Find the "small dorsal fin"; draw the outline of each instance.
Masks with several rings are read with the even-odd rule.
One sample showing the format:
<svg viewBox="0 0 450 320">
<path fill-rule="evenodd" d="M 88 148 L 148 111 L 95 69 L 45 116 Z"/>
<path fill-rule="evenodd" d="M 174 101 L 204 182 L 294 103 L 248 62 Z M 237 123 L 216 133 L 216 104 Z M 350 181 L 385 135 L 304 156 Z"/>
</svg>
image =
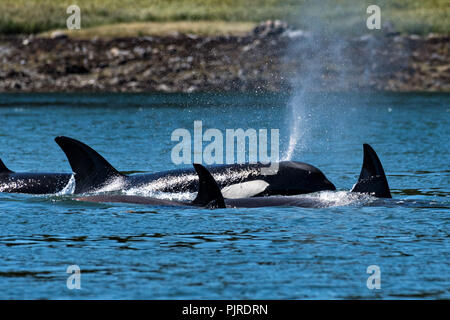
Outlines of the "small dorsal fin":
<svg viewBox="0 0 450 320">
<path fill-rule="evenodd" d="M 197 196 L 192 202 L 192 204 L 203 206 L 208 206 L 219 208 L 226 208 L 225 203 L 220 189 L 216 182 L 208 170 L 203 166 L 199 164 L 193 164 L 199 178 L 199 188 Z"/>
<path fill-rule="evenodd" d="M 368 193 L 380 198 L 392 198 L 386 176 L 382 165 L 376 153 L 370 145 L 364 143 L 364 155 L 363 164 L 360 175 L 358 181 L 354 186 L 351 191 L 352 192 Z"/>
<path fill-rule="evenodd" d="M 56 143 L 59 145 L 66 155 L 73 171 L 75 175 L 75 193 L 83 193 L 97 189 L 103 186 L 113 178 L 123 176 L 107 161 L 93 149 L 81 142 L 74 139 L 62 136 L 60 136 L 55 138 Z"/>
<path fill-rule="evenodd" d="M 2 161 L 0 158 L 0 173 L 13 173 L 13 171 L 9 170 L 6 166 Z"/>
</svg>

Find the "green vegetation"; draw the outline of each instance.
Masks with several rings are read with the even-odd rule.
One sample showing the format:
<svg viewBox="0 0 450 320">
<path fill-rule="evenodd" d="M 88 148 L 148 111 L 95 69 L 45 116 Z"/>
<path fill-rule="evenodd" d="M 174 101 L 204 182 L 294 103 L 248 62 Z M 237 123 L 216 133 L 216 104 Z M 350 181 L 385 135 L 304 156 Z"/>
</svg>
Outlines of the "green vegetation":
<svg viewBox="0 0 450 320">
<path fill-rule="evenodd" d="M 255 27 L 255 23 L 249 22 L 235 22 L 213 21 L 176 21 L 172 22 L 135 22 L 110 24 L 76 30 L 59 29 L 54 31 L 59 31 L 64 33 L 73 38 L 90 39 L 96 36 L 103 38 L 123 37 L 164 35 L 168 35 L 176 33 L 191 34 L 208 36 L 227 35 L 244 35 L 249 33 Z M 40 36 L 51 36 L 53 31 L 48 31 L 40 34 Z"/>
<path fill-rule="evenodd" d="M 382 10 L 382 21 L 388 20 L 399 31 L 407 33 L 417 33 L 424 34 L 431 32 L 450 34 L 450 0 L 444 0 L 254 0 L 0 0 L 0 33 L 6 34 L 25 33 L 39 33 L 54 29 L 65 29 L 67 16 L 66 9 L 70 4 L 76 4 L 81 8 L 82 28 L 94 27 L 122 23 L 161 22 L 161 27 L 168 22 L 190 22 L 209 21 L 210 25 L 218 23 L 218 27 L 212 29 L 220 33 L 221 28 L 233 31 L 232 23 L 239 22 L 247 25 L 269 19 L 282 19 L 295 26 L 306 29 L 319 26 L 328 30 L 361 33 L 365 32 L 366 7 L 370 4 L 378 4 Z M 127 24 L 121 26 L 127 29 Z"/>
</svg>

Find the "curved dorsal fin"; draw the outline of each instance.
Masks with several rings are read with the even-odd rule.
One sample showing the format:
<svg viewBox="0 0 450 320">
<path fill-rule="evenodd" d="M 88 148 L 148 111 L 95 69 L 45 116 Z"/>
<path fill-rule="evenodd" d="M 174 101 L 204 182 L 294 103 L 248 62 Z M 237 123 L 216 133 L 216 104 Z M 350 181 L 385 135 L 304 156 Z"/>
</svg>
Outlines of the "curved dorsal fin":
<svg viewBox="0 0 450 320">
<path fill-rule="evenodd" d="M 199 178 L 199 188 L 197 196 L 192 202 L 192 204 L 203 206 L 208 206 L 219 208 L 226 208 L 224 200 L 221 191 L 216 182 L 208 170 L 203 166 L 199 164 L 193 164 Z"/>
<path fill-rule="evenodd" d="M 75 177 L 76 186 L 75 187 L 75 193 L 82 193 L 97 189 L 103 186 L 113 178 L 123 176 L 107 161 L 93 149 L 81 142 L 74 139 L 62 136 L 60 136 L 55 138 L 56 143 L 62 148 L 67 157 Z"/>
<path fill-rule="evenodd" d="M 0 173 L 13 173 L 13 171 L 9 170 L 6 166 L 2 161 L 0 158 Z"/>
<path fill-rule="evenodd" d="M 382 165 L 376 153 L 370 145 L 364 143 L 364 155 L 363 164 L 360 175 L 358 181 L 354 186 L 350 192 L 370 193 L 376 197 L 383 198 L 392 198 L 386 176 Z"/>
</svg>

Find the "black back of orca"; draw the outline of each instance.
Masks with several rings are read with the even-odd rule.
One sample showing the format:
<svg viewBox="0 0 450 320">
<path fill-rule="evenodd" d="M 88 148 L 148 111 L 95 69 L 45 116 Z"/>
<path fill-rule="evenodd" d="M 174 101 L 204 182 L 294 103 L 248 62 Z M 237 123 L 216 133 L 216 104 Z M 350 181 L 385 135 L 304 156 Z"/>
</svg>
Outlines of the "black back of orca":
<svg viewBox="0 0 450 320">
<path fill-rule="evenodd" d="M 155 191 L 170 192 L 196 192 L 198 188 L 198 178 L 196 172 L 191 169 L 181 169 L 149 174 L 140 174 L 128 176 L 120 173 L 107 161 L 92 148 L 81 142 L 71 138 L 61 136 L 54 139 L 66 155 L 74 173 L 76 182 L 75 193 L 85 193 L 99 189 L 119 177 L 123 183 L 119 188 L 125 189 L 130 188 L 138 188 L 142 186 Z M 279 163 L 279 171 L 273 175 L 263 175 L 260 170 L 270 164 L 237 164 L 213 166 L 209 168 L 221 189 L 228 186 L 255 181 L 265 181 L 266 185 L 255 191 L 255 195 L 294 194 L 300 194 L 326 190 L 335 190 L 335 186 L 330 182 L 320 170 L 308 164 L 300 162 L 285 161 Z"/>
<path fill-rule="evenodd" d="M 194 167 L 199 177 L 199 187 L 197 197 L 191 204 L 211 208 L 224 208 L 228 207 L 235 208 L 256 208 L 261 207 L 284 206 L 311 207 L 318 207 L 320 203 L 312 199 L 299 198 L 286 196 L 275 196 L 251 198 L 231 199 L 224 199 L 219 187 L 210 172 L 203 166 L 199 164 L 193 164 Z"/>
<path fill-rule="evenodd" d="M 60 173 L 46 173 L 42 172 L 36 173 L 17 173 L 7 168 L 0 158 L 0 192 L 13 193 L 36 194 L 53 194 L 62 191 L 67 185 L 72 174 Z"/>
<path fill-rule="evenodd" d="M 197 196 L 192 202 L 184 202 L 167 200 L 149 197 L 126 195 L 113 195 L 107 194 L 93 195 L 77 198 L 75 199 L 81 201 L 94 202 L 126 203 L 139 204 L 143 204 L 157 206 L 193 206 L 217 208 L 225 208 L 225 202 L 219 187 L 209 171 L 201 165 L 197 164 L 193 164 L 194 167 L 199 180 Z"/>
<path fill-rule="evenodd" d="M 94 195 L 76 198 L 76 200 L 90 202 L 103 203 L 126 203 L 159 206 L 175 206 L 179 207 L 194 206 L 210 208 L 242 207 L 249 208 L 276 206 L 288 206 L 313 207 L 318 204 L 308 200 L 304 201 L 291 197 L 261 197 L 257 198 L 227 199 L 225 200 L 218 185 L 209 171 L 203 166 L 199 164 L 193 164 L 199 179 L 199 184 L 197 197 L 191 202 L 180 202 L 148 197 L 124 195 L 114 195 L 106 194 Z"/>
<path fill-rule="evenodd" d="M 197 197 L 191 203 L 163 200 L 154 198 L 135 196 L 113 195 L 108 195 L 90 196 L 77 199 L 79 200 L 93 202 L 115 202 L 154 205 L 185 206 L 196 206 L 212 208 L 224 208 L 228 207 L 243 208 L 252 208 L 278 206 L 289 206 L 315 208 L 329 206 L 318 199 L 312 198 L 303 198 L 283 196 L 278 196 L 254 198 L 228 199 L 224 199 L 219 186 L 210 172 L 203 166 L 199 164 L 193 164 L 195 170 L 198 176 L 199 184 Z M 390 194 L 389 189 L 382 189 L 387 187 L 387 181 L 381 164 L 375 152 L 368 144 L 364 144 L 364 160 L 362 168 L 362 173 L 356 185 L 357 189 L 353 188 L 352 192 L 360 192 L 369 193 L 376 196 L 386 197 Z M 386 184 L 380 182 L 382 177 L 386 180 Z M 357 186 L 362 182 L 362 187 Z"/>
<path fill-rule="evenodd" d="M 217 208 L 234 207 L 241 207 L 250 208 L 276 206 L 292 206 L 313 208 L 316 207 L 322 207 L 325 205 L 320 200 L 312 198 L 302 198 L 281 196 L 256 198 L 230 199 L 224 200 L 219 188 L 211 175 L 206 168 L 198 164 L 194 164 L 195 169 L 199 175 L 201 186 L 197 199 L 192 203 L 196 204 L 215 203 Z M 391 198 L 391 195 L 383 167 L 376 153 L 370 145 L 364 143 L 363 147 L 364 151 L 364 156 L 362 168 L 358 181 L 350 192 L 366 193 L 379 198 Z M 196 200 L 201 197 L 201 201 Z"/>
<path fill-rule="evenodd" d="M 80 201 L 95 202 L 126 203 L 160 206 L 194 206 L 216 208 L 225 208 L 225 202 L 219 187 L 209 171 L 206 168 L 199 164 L 193 164 L 195 170 L 199 180 L 197 197 L 191 202 L 180 202 L 148 197 L 124 195 L 111 195 L 107 194 L 93 195 L 75 198 L 75 199 Z"/>
<path fill-rule="evenodd" d="M 63 190 L 67 185 L 72 174 L 56 173 L 12 173 L 10 174 L 0 174 L 0 192 L 13 193 L 36 194 L 54 194 Z"/>
<path fill-rule="evenodd" d="M 266 184 L 256 188 L 254 195 L 260 196 L 273 195 L 290 195 L 303 194 L 327 190 L 336 190 L 335 186 L 331 183 L 321 171 L 315 167 L 306 163 L 290 161 L 281 161 L 277 173 L 272 175 L 266 175 L 262 174 L 262 169 L 267 168 L 270 164 L 242 164 L 216 165 L 207 167 L 221 189 L 234 185 L 250 182 L 257 182 L 264 181 Z M 144 186 L 148 189 L 165 192 L 196 192 L 198 189 L 198 178 L 194 169 L 179 169 L 149 174 L 128 176 L 127 179 L 129 186 L 136 187 Z"/>
</svg>

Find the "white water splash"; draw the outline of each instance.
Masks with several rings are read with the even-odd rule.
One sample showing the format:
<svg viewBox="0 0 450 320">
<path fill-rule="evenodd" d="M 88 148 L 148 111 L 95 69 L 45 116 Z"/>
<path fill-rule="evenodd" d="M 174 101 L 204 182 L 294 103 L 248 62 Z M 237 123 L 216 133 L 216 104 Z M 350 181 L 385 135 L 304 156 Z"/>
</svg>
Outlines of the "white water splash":
<svg viewBox="0 0 450 320">
<path fill-rule="evenodd" d="M 100 188 L 92 192 L 94 193 L 100 193 L 116 191 L 124 189 L 126 186 L 126 182 L 124 178 L 119 176 L 120 177 L 114 177 L 103 186 Z"/>
<path fill-rule="evenodd" d="M 18 189 L 24 185 L 23 181 L 19 182 L 10 182 L 2 184 L 0 184 L 0 192 L 8 192 L 8 190 L 10 190 L 14 188 Z"/>
<path fill-rule="evenodd" d="M 191 201 L 196 198 L 197 193 L 185 192 L 174 193 L 168 192 L 150 192 L 145 194 L 145 197 L 149 197 L 154 198 L 167 200 L 174 201 Z M 125 194 L 131 194 L 127 191 L 126 191 Z"/>
<path fill-rule="evenodd" d="M 314 110 L 313 100 L 311 98 L 311 93 L 315 91 L 315 86 L 319 86 L 317 78 L 318 71 L 316 66 L 322 63 L 318 57 L 314 57 L 307 64 L 303 64 L 301 72 L 291 80 L 291 85 L 295 90 L 293 95 L 290 99 L 288 106 L 288 110 L 287 119 L 290 132 L 288 146 L 282 158 L 285 161 L 291 161 L 296 149 L 305 150 L 309 141 L 307 141 L 309 132 L 313 124 L 310 118 Z M 305 51 L 303 50 L 313 51 L 317 50 L 317 43 L 311 38 L 306 38 L 293 46 L 291 55 L 296 55 L 298 51 Z"/>
<path fill-rule="evenodd" d="M 320 192 L 314 193 L 298 196 L 303 198 L 316 200 L 322 203 L 324 208 L 325 207 L 345 206 L 352 205 L 360 205 L 369 203 L 378 199 L 368 194 L 358 193 L 347 191 L 322 191 Z"/>
<path fill-rule="evenodd" d="M 302 117 L 296 113 L 300 112 L 299 111 L 299 108 L 295 107 L 291 101 L 290 109 L 291 107 L 291 115 L 293 120 L 290 126 L 290 131 L 291 129 L 289 140 L 288 147 L 284 155 L 281 160 L 284 161 L 291 161 L 298 142 L 301 138 L 304 127 L 301 124 Z"/>
<path fill-rule="evenodd" d="M 75 181 L 74 174 L 72 174 L 68 182 L 64 188 L 59 192 L 56 193 L 57 196 L 72 194 L 74 194 L 76 184 Z"/>
<path fill-rule="evenodd" d="M 345 124 L 345 115 L 340 112 L 332 95 L 327 95 L 332 90 L 344 91 L 352 88 L 353 78 L 351 71 L 355 59 L 353 51 L 347 50 L 349 45 L 348 38 L 353 30 L 343 25 L 339 32 L 335 28 L 341 26 L 330 22 L 330 17 L 324 9 L 328 7 L 337 15 L 352 11 L 354 6 L 364 7 L 360 4 L 348 4 L 336 5 L 332 0 L 324 1 L 306 1 L 299 12 L 295 13 L 308 32 L 299 31 L 288 34 L 291 39 L 286 58 L 297 63 L 292 66 L 290 82 L 294 92 L 289 101 L 286 116 L 286 123 L 289 130 L 288 146 L 284 149 L 283 160 L 292 160 L 296 152 L 303 152 L 311 149 L 312 141 L 321 148 L 328 144 L 330 140 L 336 140 L 336 135 Z M 365 83 L 370 83 L 371 72 L 366 67 L 364 71 Z M 376 46 L 376 42 L 371 41 L 367 46 Z M 368 65 L 374 59 L 368 59 Z M 366 50 L 370 52 L 376 52 L 373 50 Z M 347 101 L 345 103 L 352 104 Z"/>
</svg>

